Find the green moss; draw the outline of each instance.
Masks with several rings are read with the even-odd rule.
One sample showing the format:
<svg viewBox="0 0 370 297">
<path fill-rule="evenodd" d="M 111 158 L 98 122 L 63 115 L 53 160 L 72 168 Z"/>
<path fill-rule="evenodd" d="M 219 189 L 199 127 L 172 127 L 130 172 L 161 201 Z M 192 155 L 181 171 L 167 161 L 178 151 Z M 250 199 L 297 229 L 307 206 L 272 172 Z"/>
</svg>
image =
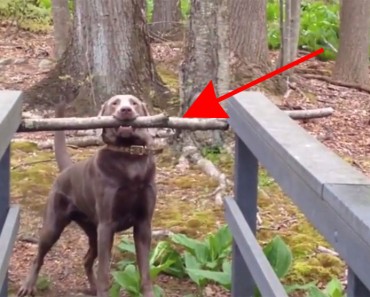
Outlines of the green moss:
<svg viewBox="0 0 370 297">
<path fill-rule="evenodd" d="M 159 63 L 156 67 L 158 73 L 162 79 L 163 81 L 171 91 L 176 92 L 178 91 L 179 87 L 178 75 L 174 72 L 169 69 L 165 64 Z"/>
<path fill-rule="evenodd" d="M 190 175 L 182 176 L 178 176 L 173 178 L 168 181 L 169 184 L 172 184 L 181 189 L 190 189 L 195 190 L 198 188 L 200 188 L 207 191 L 212 188 L 214 188 L 218 185 L 216 180 L 207 176 L 198 174 L 188 174 Z"/>
<path fill-rule="evenodd" d="M 37 144 L 33 142 L 28 142 L 24 141 L 20 142 L 16 141 L 18 142 L 11 142 L 11 150 L 12 152 L 17 151 L 21 151 L 27 153 L 33 152 L 37 150 Z"/>
</svg>

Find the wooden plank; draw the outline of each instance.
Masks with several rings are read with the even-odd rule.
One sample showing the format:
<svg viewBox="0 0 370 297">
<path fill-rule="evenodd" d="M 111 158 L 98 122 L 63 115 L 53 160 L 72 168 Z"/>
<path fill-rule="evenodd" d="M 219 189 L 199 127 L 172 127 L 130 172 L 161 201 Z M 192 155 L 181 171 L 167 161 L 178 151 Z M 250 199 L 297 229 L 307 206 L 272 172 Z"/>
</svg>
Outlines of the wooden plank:
<svg viewBox="0 0 370 297">
<path fill-rule="evenodd" d="M 228 110 L 230 117 L 229 122 L 234 130 L 284 190 L 300 208 L 311 222 L 325 237 L 341 255 L 364 284 L 370 290 L 370 284 L 366 268 L 370 263 L 370 236 L 362 236 L 370 233 L 369 226 L 369 216 L 365 215 L 370 212 L 370 197 L 366 196 L 361 199 L 356 199 L 343 193 L 330 196 L 326 191 L 325 185 L 336 184 L 368 185 L 369 181 L 365 176 L 353 168 L 316 140 L 264 97 L 254 92 L 248 95 L 244 94 L 235 99 L 230 99 Z M 357 211 L 363 206 L 363 211 Z M 356 258 L 352 255 L 362 255 Z"/>
<path fill-rule="evenodd" d="M 22 101 L 20 98 L 21 91 L 0 91 L 0 153 L 0 157 L 3 155 L 9 144 L 14 134 L 17 130 L 19 126 L 21 121 L 22 107 Z"/>
<path fill-rule="evenodd" d="M 3 224 L 5 221 L 7 213 L 8 213 L 10 197 L 10 147 L 9 145 L 2 157 L 0 157 L 0 232 L 1 232 Z"/>
<path fill-rule="evenodd" d="M 258 190 L 258 163 L 255 157 L 245 145 L 240 138 L 236 136 L 235 151 L 235 170 L 235 201 L 239 208 L 244 218 L 247 222 L 254 235 L 256 231 L 257 202 Z M 251 274 L 242 256 L 241 250 L 243 246 L 238 247 L 234 239 L 232 254 L 232 287 L 231 291 L 232 297 L 245 296 L 253 296 L 255 287 L 255 283 Z"/>
<path fill-rule="evenodd" d="M 324 184 L 337 184 L 370 185 L 370 179 L 343 160 L 333 152 L 310 135 L 301 127 L 287 116 L 265 97 L 258 92 L 245 92 L 228 101 L 228 112 L 230 116 L 229 123 L 266 168 L 275 167 L 275 160 L 279 158 L 285 161 L 281 170 L 280 175 L 287 169 L 291 170 L 310 187 L 321 196 L 324 188 Z M 341 195 L 327 201 L 344 220 L 351 224 L 356 220 L 356 225 L 370 234 L 370 211 L 370 196 L 364 206 L 364 201 L 354 200 L 345 195 Z M 363 206 L 367 209 L 360 212 L 356 211 Z M 348 216 L 348 210 L 353 213 L 350 220 Z M 370 244 L 370 236 L 366 236 L 365 240 Z M 269 158 L 271 154 L 275 155 L 274 159 Z M 264 154 L 260 153 L 263 148 Z"/>
<path fill-rule="evenodd" d="M 229 198 L 225 198 L 225 213 L 229 227 L 233 234 L 234 239 L 239 247 L 244 260 L 246 262 L 250 272 L 260 291 L 262 296 L 277 297 L 287 297 L 285 290 L 276 275 L 264 254 L 262 249 L 249 226 L 235 201 Z M 248 276 L 240 275 L 240 282 L 244 277 L 244 281 L 249 281 L 245 278 Z M 239 296 L 247 296 L 245 294 Z M 248 297 L 254 295 L 247 295 Z"/>
<path fill-rule="evenodd" d="M 332 206 L 337 210 L 337 209 L 341 208 L 341 215 L 345 218 L 347 222 L 362 238 L 367 239 L 369 238 L 369 223 L 370 209 L 369 205 L 370 197 L 370 185 L 335 184 L 324 184 L 322 197 Z M 340 203 L 344 198 L 347 203 Z"/>
<path fill-rule="evenodd" d="M 347 284 L 346 293 L 347 293 L 346 297 L 360 297 L 358 296 L 365 297 L 369 297 L 370 295 L 370 291 L 363 283 L 353 272 L 349 267 L 348 269 Z"/>
<path fill-rule="evenodd" d="M 13 247 L 19 227 L 19 216 L 20 210 L 19 206 L 11 206 L 9 209 L 6 220 L 0 235 L 0 285 L 4 282 L 7 274 L 9 262 Z"/>
</svg>

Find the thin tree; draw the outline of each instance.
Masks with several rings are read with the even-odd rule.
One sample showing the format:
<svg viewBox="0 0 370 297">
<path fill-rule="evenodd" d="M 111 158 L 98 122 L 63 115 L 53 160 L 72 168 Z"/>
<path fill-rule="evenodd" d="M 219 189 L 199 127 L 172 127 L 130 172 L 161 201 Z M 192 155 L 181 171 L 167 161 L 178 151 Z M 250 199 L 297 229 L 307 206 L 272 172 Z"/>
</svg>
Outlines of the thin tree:
<svg viewBox="0 0 370 297">
<path fill-rule="evenodd" d="M 160 37 L 164 36 L 169 37 L 174 37 L 179 35 L 182 26 L 181 21 L 181 0 L 155 0 L 154 3 L 153 15 L 152 19 L 151 30 L 152 33 Z"/>
<path fill-rule="evenodd" d="M 272 70 L 271 62 L 269 58 L 267 37 L 266 14 L 266 0 L 229 0 L 230 20 L 230 50 L 235 58 L 231 66 L 232 69 L 234 86 L 239 86 L 247 82 L 255 79 Z M 280 77 L 276 77 L 261 84 L 263 86 L 273 92 L 282 93 L 286 91 L 286 85 Z"/>
<path fill-rule="evenodd" d="M 220 95 L 228 91 L 229 85 L 229 74 L 228 59 L 229 55 L 228 40 L 228 23 L 227 0 L 192 0 L 190 13 L 188 38 L 185 45 L 184 59 L 180 68 L 180 98 L 182 99 L 181 114 L 185 112 L 201 92 L 211 80 L 216 88 L 216 92 Z M 220 132 L 197 132 L 192 134 L 193 140 L 204 145 L 222 145 Z"/>
<path fill-rule="evenodd" d="M 73 105 L 80 115 L 96 113 L 105 100 L 115 94 L 129 93 L 135 95 L 144 100 L 154 99 L 158 102 L 165 98 L 167 90 L 164 86 L 155 69 L 149 45 L 144 8 L 144 0 L 77 0 L 74 4 L 73 28 L 68 45 L 55 69 L 49 72 L 49 76 L 23 93 L 25 101 L 32 104 L 50 106 L 60 101 L 74 102 Z"/>
<path fill-rule="evenodd" d="M 288 64 L 296 59 L 299 39 L 300 23 L 300 6 L 301 0 L 280 0 L 280 16 L 281 38 L 281 44 L 280 55 L 278 61 L 278 67 Z M 287 72 L 293 72 L 294 68 L 293 68 Z"/>
<path fill-rule="evenodd" d="M 343 0 L 342 3 L 340 13 L 340 36 L 338 53 L 333 73 L 333 79 L 350 83 L 360 84 L 361 85 L 368 84 L 369 80 L 368 72 L 369 46 L 370 7 L 370 0 Z"/>
<path fill-rule="evenodd" d="M 71 27 L 71 21 L 69 9 L 68 4 L 68 0 L 52 0 L 52 13 L 53 19 L 54 37 L 55 47 L 54 52 L 57 59 L 60 59 L 67 48 L 70 39 Z"/>
</svg>

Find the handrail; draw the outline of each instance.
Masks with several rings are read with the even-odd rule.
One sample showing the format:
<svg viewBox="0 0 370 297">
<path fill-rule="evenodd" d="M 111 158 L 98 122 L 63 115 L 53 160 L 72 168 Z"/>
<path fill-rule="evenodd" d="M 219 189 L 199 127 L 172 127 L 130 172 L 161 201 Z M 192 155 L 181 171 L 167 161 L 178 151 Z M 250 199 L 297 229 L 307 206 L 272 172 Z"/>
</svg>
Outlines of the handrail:
<svg viewBox="0 0 370 297">
<path fill-rule="evenodd" d="M 370 281 L 368 269 L 370 261 L 370 179 L 343 160 L 332 151 L 312 136 L 263 95 L 257 92 L 243 92 L 228 100 L 226 107 L 230 117 L 228 121 L 232 129 L 236 134 L 235 179 L 235 202 L 254 233 L 257 208 L 257 180 L 258 162 L 262 164 L 283 190 L 301 210 L 309 220 L 348 264 L 349 272 L 347 293 L 348 297 L 363 297 L 370 296 Z M 252 289 L 258 281 L 252 277 L 257 269 L 250 259 L 246 264 L 238 251 L 249 248 L 245 244 L 234 247 L 234 253 L 237 259 L 233 259 L 234 268 L 232 296 L 252 296 Z M 230 211 L 231 202 L 226 199 L 226 216 L 230 225 L 236 213 Z M 240 275 L 250 276 L 248 280 L 241 283 Z M 232 230 L 234 236 L 241 236 L 235 226 Z M 239 218 L 239 222 L 243 225 L 243 220 Z M 252 244 L 249 239 L 248 244 Z"/>
</svg>

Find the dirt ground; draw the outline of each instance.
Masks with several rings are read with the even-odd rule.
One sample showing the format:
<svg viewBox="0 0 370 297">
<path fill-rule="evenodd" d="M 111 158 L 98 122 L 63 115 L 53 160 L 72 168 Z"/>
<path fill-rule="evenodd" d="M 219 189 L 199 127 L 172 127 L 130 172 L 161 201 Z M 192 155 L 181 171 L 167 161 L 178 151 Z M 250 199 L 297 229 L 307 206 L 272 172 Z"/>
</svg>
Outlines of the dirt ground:
<svg viewBox="0 0 370 297">
<path fill-rule="evenodd" d="M 358 169 L 370 177 L 370 102 L 369 94 L 357 90 L 330 84 L 320 80 L 303 78 L 302 73 L 330 73 L 334 62 L 309 61 L 300 67 L 292 82 L 294 90 L 277 99 L 281 108 L 292 109 L 305 109 L 325 107 L 333 107 L 336 112 L 330 117 L 299 122 L 306 130 Z M 195 167 L 185 171 L 175 168 L 176 161 L 169 151 L 158 157 L 158 177 L 159 197 L 154 222 L 154 229 L 164 229 L 176 232 L 184 232 L 195 237 L 202 237 L 224 222 L 223 209 L 215 205 L 210 195 L 216 187 L 215 182 L 208 178 Z M 42 210 L 51 183 L 56 174 L 55 162 L 51 151 L 40 151 L 31 145 L 14 144 L 12 155 L 12 202 L 20 204 L 22 208 L 20 232 L 14 249 L 9 272 L 10 286 L 13 292 L 17 289 L 27 270 L 36 250 L 37 233 L 40 226 Z M 304 263 L 305 273 L 295 264 L 292 272 L 288 277 L 288 281 L 308 281 L 318 275 L 325 281 L 334 275 L 343 278 L 345 266 L 340 259 L 333 257 L 327 270 L 314 270 L 307 259 L 309 255 L 320 259 L 320 255 L 316 248 L 318 244 L 330 248 L 307 222 L 304 217 L 266 176 L 262 180 L 262 186 L 268 194 L 274 196 L 274 202 L 265 197 L 261 197 L 259 203 L 263 227 L 257 234 L 262 243 L 275 234 L 282 234 L 287 241 L 292 244 L 297 241 L 307 247 L 303 258 L 297 257 L 297 263 Z M 40 35 L 22 31 L 10 35 L 6 26 L 0 26 L 0 58 L 9 60 L 0 65 L 0 89 L 22 90 L 35 83 L 45 76 L 52 65 L 49 59 L 53 58 L 53 39 L 51 35 Z M 60 240 L 46 258 L 39 282 L 39 288 L 46 289 L 37 296 L 72 296 L 74 291 L 86 284 L 82 266 L 82 259 L 86 249 L 86 237 L 74 224 L 65 230 Z M 153 45 L 153 55 L 160 69 L 166 69 L 161 74 L 172 90 L 176 88 L 176 66 L 181 58 L 181 44 L 175 43 Z M 170 297 L 183 296 L 189 293 L 196 293 L 196 287 L 187 280 L 180 281 L 162 275 L 156 283 L 162 286 Z M 27 138 L 31 140 L 49 139 L 52 134 L 40 132 L 29 134 L 17 134 L 15 138 Z M 229 296 L 229 294 L 213 284 L 205 292 L 205 296 Z M 83 158 L 93 153 L 96 148 L 70 150 L 76 159 Z M 226 157 L 219 162 L 220 168 L 231 177 L 232 159 Z M 49 111 L 31 111 L 44 115 Z M 276 57 L 276 53 L 271 53 L 272 60 Z M 115 252 L 115 260 L 120 256 Z"/>
</svg>

